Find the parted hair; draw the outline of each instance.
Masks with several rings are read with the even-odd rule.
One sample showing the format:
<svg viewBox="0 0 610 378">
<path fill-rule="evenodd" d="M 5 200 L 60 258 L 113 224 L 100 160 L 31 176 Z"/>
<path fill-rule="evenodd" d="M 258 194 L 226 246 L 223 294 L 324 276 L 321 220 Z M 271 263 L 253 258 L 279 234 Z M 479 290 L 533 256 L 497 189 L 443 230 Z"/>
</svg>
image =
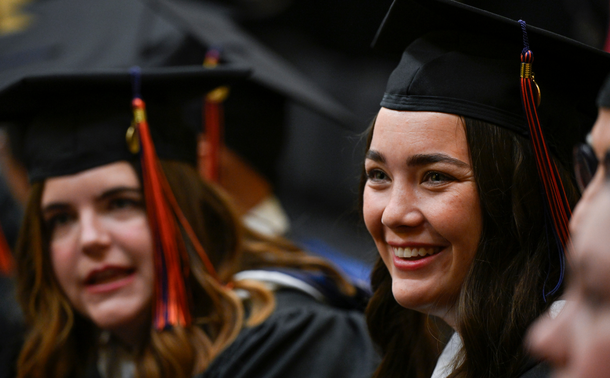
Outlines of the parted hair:
<svg viewBox="0 0 610 378">
<path fill-rule="evenodd" d="M 536 168 L 533 149 L 529 140 L 503 128 L 477 120 L 462 117 L 482 211 L 483 229 L 475 256 L 454 305 L 457 316 L 457 329 L 463 342 L 450 377 L 471 378 L 480 377 L 517 378 L 530 361 L 523 344 L 526 328 L 562 294 L 561 289 L 551 295 L 546 296 L 560 280 L 559 250 L 552 235 L 551 222 L 545 219 L 544 199 Z M 392 279 L 384 263 L 379 258 L 372 273 L 371 281 L 374 294 L 366 310 L 368 328 L 375 343 L 379 346 L 383 359 L 375 374 L 376 378 L 407 377 L 411 378 L 430 377 L 451 330 L 441 319 L 400 307 L 392 295 Z M 578 193 L 569 169 L 554 158 L 572 207 L 577 201 Z M 372 124 L 366 146 L 368 150 L 372 137 Z M 362 192 L 365 182 L 364 175 L 360 186 Z"/>
<path fill-rule="evenodd" d="M 160 332 L 153 329 L 139 347 L 130 351 L 136 366 L 136 377 L 190 377 L 205 370 L 212 360 L 233 341 L 243 327 L 258 325 L 272 313 L 275 304 L 273 293 L 264 286 L 253 281 L 231 281 L 234 273 L 244 270 L 263 267 L 289 267 L 321 272 L 333 279 L 345 294 L 352 295 L 356 290 L 326 261 L 307 254 L 283 238 L 266 237 L 249 230 L 242 225 L 225 193 L 200 178 L 195 168 L 185 163 L 162 160 L 162 167 L 179 205 L 216 268 L 224 285 L 214 280 L 205 269 L 203 264 L 196 254 L 189 251 L 191 272 L 187 281 L 192 297 L 193 326 L 185 327 L 178 326 Z M 75 311 L 61 289 L 53 272 L 49 249 L 49 235 L 42 222 L 41 203 L 44 183 L 35 183 L 32 188 L 16 250 L 18 299 L 23 309 L 28 331 L 18 362 L 18 377 L 72 377 L 84 375 L 96 362 L 101 331 L 90 321 Z M 235 294 L 236 289 L 246 290 L 251 298 L 245 302 Z"/>
</svg>

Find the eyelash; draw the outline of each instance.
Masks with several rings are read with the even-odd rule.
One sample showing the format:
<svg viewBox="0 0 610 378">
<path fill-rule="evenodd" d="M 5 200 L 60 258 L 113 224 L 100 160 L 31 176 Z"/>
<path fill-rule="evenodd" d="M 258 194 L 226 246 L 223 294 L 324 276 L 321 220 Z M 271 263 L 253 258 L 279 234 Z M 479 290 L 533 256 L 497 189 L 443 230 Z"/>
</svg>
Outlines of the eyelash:
<svg viewBox="0 0 610 378">
<path fill-rule="evenodd" d="M 118 198 L 114 198 L 109 201 L 109 207 L 112 209 L 123 209 L 127 207 L 133 207 L 140 208 L 144 206 L 143 201 L 139 199 L 130 198 L 124 197 L 116 197 Z"/>
<path fill-rule="evenodd" d="M 455 178 L 449 175 L 436 171 L 430 171 L 425 173 L 422 179 L 422 182 L 429 182 L 433 184 L 431 185 L 441 185 L 447 182 L 455 181 Z M 435 181 L 431 180 L 431 179 L 433 175 L 438 175 L 440 179 L 440 180 Z"/>
<path fill-rule="evenodd" d="M 379 169 L 378 170 L 377 168 L 366 171 L 367 180 L 377 182 L 381 181 L 386 180 L 388 176 L 387 175 L 386 173 Z M 375 177 L 378 173 L 384 176 L 383 178 Z"/>
<path fill-rule="evenodd" d="M 436 171 L 430 171 L 425 173 L 422 179 L 422 183 L 433 183 L 430 185 L 441 185 L 448 182 L 455 181 L 455 178 L 449 175 Z M 369 170 L 366 173 L 367 178 L 369 181 L 378 182 L 386 180 L 388 176 L 384 171 L 377 168 Z M 434 175 L 438 176 L 439 180 L 431 180 Z M 376 177 L 379 173 L 384 176 L 382 178 Z"/>
</svg>

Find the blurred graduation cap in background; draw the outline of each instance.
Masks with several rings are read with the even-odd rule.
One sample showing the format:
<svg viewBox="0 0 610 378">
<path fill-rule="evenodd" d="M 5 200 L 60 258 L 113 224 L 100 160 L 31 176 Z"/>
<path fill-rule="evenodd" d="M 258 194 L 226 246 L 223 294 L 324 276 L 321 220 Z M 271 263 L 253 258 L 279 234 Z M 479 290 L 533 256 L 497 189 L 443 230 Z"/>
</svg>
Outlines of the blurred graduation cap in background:
<svg viewBox="0 0 610 378">
<path fill-rule="evenodd" d="M 206 1 L 172 0 L 108 0 L 101 2 L 93 0 L 40 0 L 29 3 L 20 10 L 31 16 L 31 23 L 26 30 L 0 37 L 0 88 L 26 75 L 50 72 L 118 67 L 125 68 L 133 66 L 150 67 L 202 64 L 207 50 L 213 46 L 221 52 L 220 62 L 250 66 L 254 70 L 249 84 L 241 85 L 238 91 L 233 91 L 225 103 L 226 145 L 235 150 L 269 180 L 275 181 L 275 163 L 280 154 L 285 128 L 285 101 L 292 101 L 348 127 L 356 123 L 353 114 L 275 54 L 244 32 L 232 22 L 223 8 Z"/>
<path fill-rule="evenodd" d="M 253 70 L 252 80 L 281 94 L 292 100 L 343 124 L 348 125 L 353 121 L 353 115 L 334 99 L 319 89 L 289 64 L 248 35 L 232 22 L 224 10 L 218 6 L 201 1 L 177 0 L 110 0 L 102 2 L 91 0 L 46 0 L 32 3 L 22 10 L 32 15 L 31 26 L 24 31 L 8 35 L 0 39 L 0 87 L 12 76 L 21 76 L 25 74 L 51 72 L 61 69 L 92 69 L 105 67 L 156 66 L 165 66 L 203 63 L 204 56 L 199 52 L 211 46 L 219 46 L 226 62 L 250 66 Z"/>
</svg>

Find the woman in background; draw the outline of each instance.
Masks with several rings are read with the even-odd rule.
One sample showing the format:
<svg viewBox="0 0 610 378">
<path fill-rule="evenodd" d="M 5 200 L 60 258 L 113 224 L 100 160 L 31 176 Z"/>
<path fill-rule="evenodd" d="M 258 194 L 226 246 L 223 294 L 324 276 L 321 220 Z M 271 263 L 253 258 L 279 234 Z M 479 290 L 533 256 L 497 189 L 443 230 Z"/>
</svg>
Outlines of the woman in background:
<svg viewBox="0 0 610 378">
<path fill-rule="evenodd" d="M 224 195 L 200 179 L 195 166 L 196 137 L 181 121 L 177 100 L 184 101 L 243 73 L 220 68 L 213 70 L 186 67 L 144 72 L 140 75 L 145 98 L 150 99 L 147 110 L 154 147 L 141 129 L 147 124 L 142 102 L 136 102 L 135 123 L 140 141 L 130 135 L 126 144 L 125 135 L 131 123 L 128 73 L 71 74 L 28 78 L 0 93 L 6 105 L 0 112 L 4 118 L 19 123 L 23 154 L 33 185 L 17 250 L 19 296 L 29 330 L 17 364 L 18 377 L 100 376 L 105 377 L 232 377 L 365 376 L 374 369 L 375 355 L 367 338 L 362 316 L 355 309 L 356 291 L 335 269 L 321 259 L 309 256 L 283 239 L 270 239 L 246 230 L 237 219 Z"/>
</svg>

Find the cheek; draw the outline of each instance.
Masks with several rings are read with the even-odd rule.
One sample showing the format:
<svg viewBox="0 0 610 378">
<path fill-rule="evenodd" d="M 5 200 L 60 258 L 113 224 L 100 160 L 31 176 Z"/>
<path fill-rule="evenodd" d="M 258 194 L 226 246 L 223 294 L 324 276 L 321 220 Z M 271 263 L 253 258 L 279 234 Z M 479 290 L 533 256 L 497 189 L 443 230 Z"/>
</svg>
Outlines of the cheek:
<svg viewBox="0 0 610 378">
<path fill-rule="evenodd" d="M 363 195 L 363 218 L 368 231 L 376 241 L 381 235 L 382 224 L 381 223 L 381 217 L 383 212 L 384 206 L 379 195 L 371 190 L 370 188 L 365 188 Z"/>
<path fill-rule="evenodd" d="M 154 277 L 154 246 L 151 232 L 145 217 L 142 219 L 137 220 L 128 227 L 123 228 L 122 239 L 126 249 L 129 250 L 140 271 L 145 277 L 152 284 Z"/>
<path fill-rule="evenodd" d="M 473 183 L 469 183 L 458 192 L 451 196 L 447 196 L 441 201 L 433 201 L 428 212 L 428 219 L 435 229 L 451 243 L 453 247 L 463 254 L 461 257 L 467 260 L 471 260 L 475 253 L 482 233 L 482 215 L 477 191 Z"/>
<path fill-rule="evenodd" d="M 76 271 L 77 273 L 77 256 L 73 248 L 71 248 L 69 244 L 65 242 L 55 242 L 50 245 L 50 256 L 55 276 L 61 287 L 70 296 L 70 290 L 75 289 L 77 282 Z"/>
</svg>

